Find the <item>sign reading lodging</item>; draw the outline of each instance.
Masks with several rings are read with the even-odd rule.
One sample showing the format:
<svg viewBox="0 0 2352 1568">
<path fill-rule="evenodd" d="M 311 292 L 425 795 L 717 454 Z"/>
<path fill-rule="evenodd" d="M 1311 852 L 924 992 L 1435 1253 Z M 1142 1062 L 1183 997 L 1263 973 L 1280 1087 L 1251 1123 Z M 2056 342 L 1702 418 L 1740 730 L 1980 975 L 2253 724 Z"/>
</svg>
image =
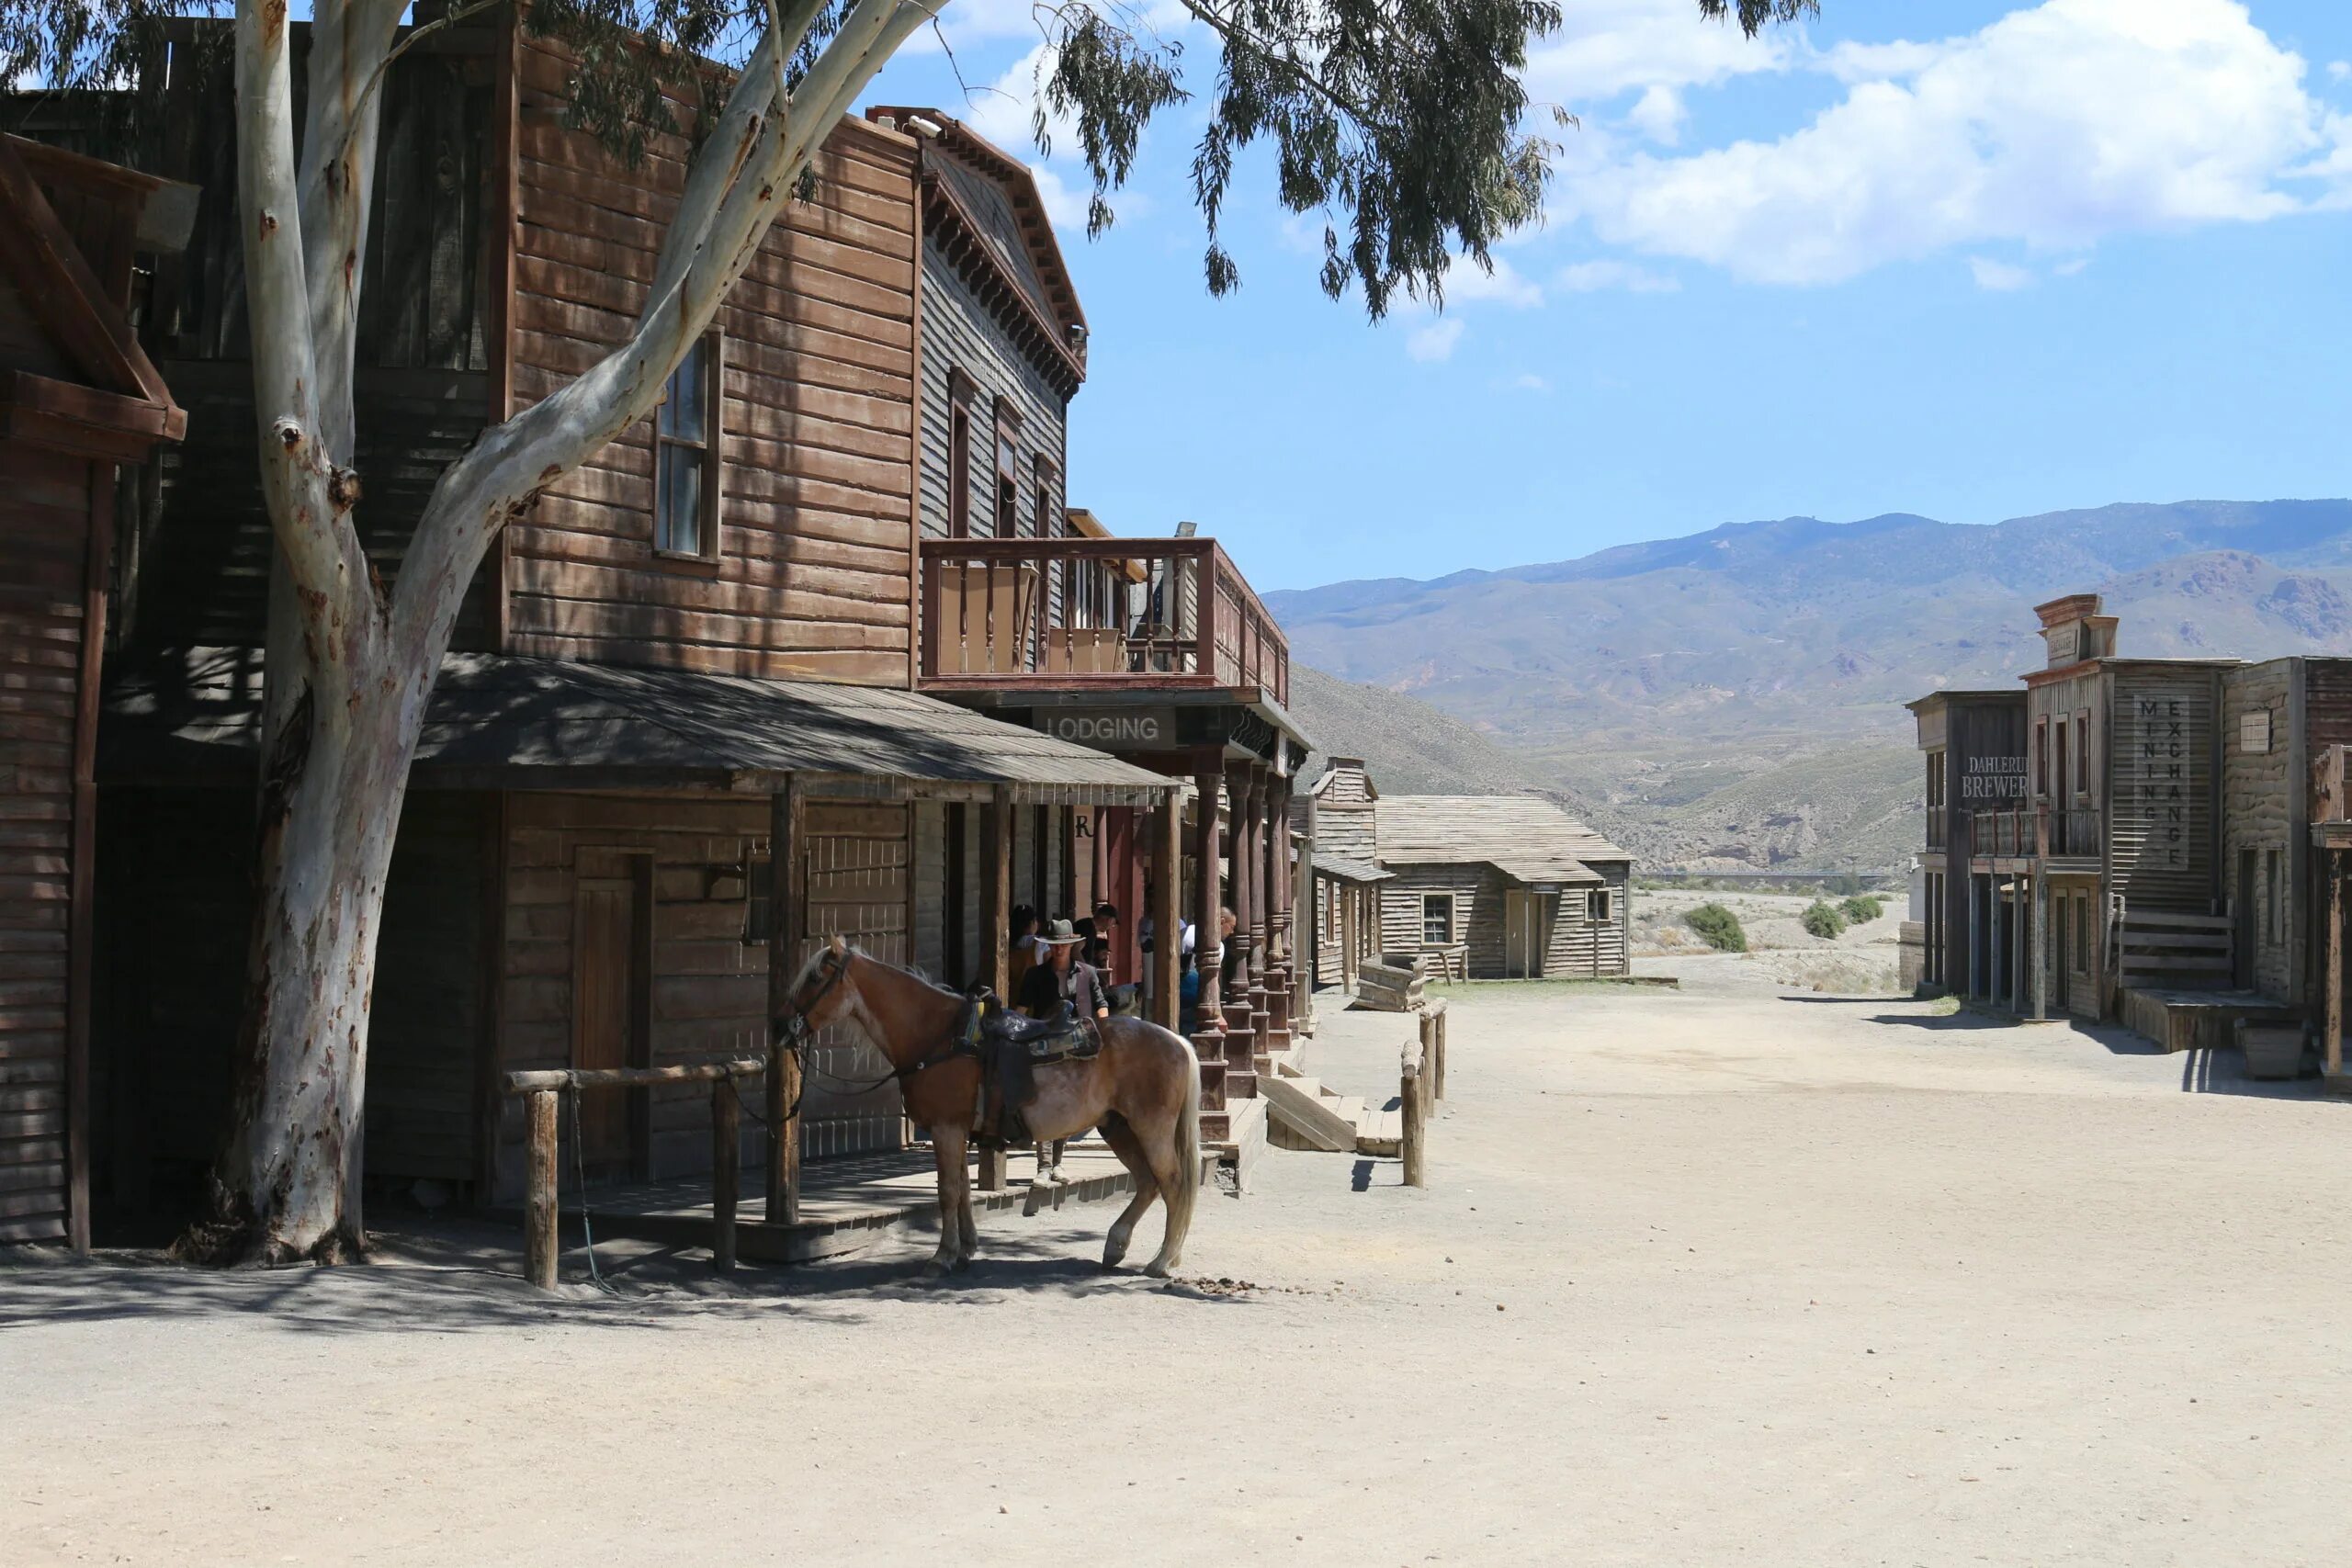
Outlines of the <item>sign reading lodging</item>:
<svg viewBox="0 0 2352 1568">
<path fill-rule="evenodd" d="M 1033 714 L 1034 728 L 1062 740 L 1107 750 L 1170 749 L 1178 745 L 1174 710 L 1170 707 L 1070 708 L 1039 709 Z"/>
</svg>

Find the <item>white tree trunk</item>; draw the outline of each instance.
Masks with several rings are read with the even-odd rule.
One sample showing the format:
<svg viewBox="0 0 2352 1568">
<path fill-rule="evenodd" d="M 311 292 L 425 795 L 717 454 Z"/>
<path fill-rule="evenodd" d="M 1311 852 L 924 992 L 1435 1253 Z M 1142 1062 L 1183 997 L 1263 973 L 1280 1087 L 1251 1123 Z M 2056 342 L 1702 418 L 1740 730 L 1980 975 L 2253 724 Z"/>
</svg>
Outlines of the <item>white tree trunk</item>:
<svg viewBox="0 0 2352 1568">
<path fill-rule="evenodd" d="M 263 491 L 279 550 L 266 668 L 259 890 L 231 1141 L 218 1171 L 216 1218 L 184 1239 L 187 1254 L 220 1261 L 334 1260 L 364 1246 L 358 1200 L 368 1025 L 385 881 L 422 718 L 465 592 L 500 527 L 654 406 L 671 372 L 718 309 L 820 142 L 876 72 L 944 0 L 860 0 L 797 87 L 787 94 L 784 68 L 813 25 L 823 0 L 797 0 L 778 10 L 690 168 L 644 310 L 629 338 L 572 384 L 483 434 L 438 480 L 390 595 L 372 578 L 357 538 L 352 363 L 381 83 L 404 0 L 317 0 L 302 159 L 296 163 L 284 0 L 241 0 L 235 22 L 240 193 Z"/>
</svg>

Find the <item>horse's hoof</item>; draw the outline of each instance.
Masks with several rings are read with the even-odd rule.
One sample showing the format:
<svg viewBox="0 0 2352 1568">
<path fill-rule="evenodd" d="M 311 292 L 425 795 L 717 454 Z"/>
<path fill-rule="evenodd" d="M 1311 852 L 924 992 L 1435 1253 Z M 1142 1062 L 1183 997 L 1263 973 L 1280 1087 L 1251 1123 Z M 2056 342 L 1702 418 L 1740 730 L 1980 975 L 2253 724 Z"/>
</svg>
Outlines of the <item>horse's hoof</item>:
<svg viewBox="0 0 2352 1568">
<path fill-rule="evenodd" d="M 922 1271 L 926 1277 L 933 1278 L 944 1277 L 950 1272 L 955 1266 L 946 1260 L 934 1257 L 924 1263 Z"/>
<path fill-rule="evenodd" d="M 1157 1279 L 1166 1279 L 1170 1277 L 1172 1269 L 1170 1265 L 1156 1259 L 1143 1270 L 1148 1276 Z"/>
</svg>

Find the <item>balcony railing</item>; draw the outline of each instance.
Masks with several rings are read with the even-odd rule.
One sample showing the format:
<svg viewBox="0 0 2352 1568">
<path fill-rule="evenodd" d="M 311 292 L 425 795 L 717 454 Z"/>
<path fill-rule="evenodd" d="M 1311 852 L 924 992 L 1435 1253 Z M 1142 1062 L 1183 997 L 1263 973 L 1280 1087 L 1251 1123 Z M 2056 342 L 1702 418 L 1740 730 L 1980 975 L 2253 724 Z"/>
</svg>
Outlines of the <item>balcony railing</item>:
<svg viewBox="0 0 2352 1568">
<path fill-rule="evenodd" d="M 2052 856 L 2091 857 L 2101 853 L 2101 815 L 2097 807 L 2026 807 L 1971 813 L 1970 854 L 2011 857 Z"/>
<path fill-rule="evenodd" d="M 923 622 L 922 674 L 925 686 L 1011 689 L 1114 689 L 1259 688 L 1279 704 L 1288 703 L 1287 640 L 1246 580 L 1213 539 L 1065 538 L 924 540 L 921 547 Z"/>
</svg>

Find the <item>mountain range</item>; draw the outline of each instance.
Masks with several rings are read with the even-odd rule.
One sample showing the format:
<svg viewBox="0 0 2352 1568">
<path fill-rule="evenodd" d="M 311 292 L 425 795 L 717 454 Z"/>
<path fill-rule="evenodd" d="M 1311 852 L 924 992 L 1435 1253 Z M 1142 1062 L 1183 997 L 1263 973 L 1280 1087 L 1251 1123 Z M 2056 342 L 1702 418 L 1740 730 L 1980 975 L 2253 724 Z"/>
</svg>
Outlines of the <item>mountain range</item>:
<svg viewBox="0 0 2352 1568">
<path fill-rule="evenodd" d="M 1685 537 L 1620 547 L 1566 561 L 1419 581 L 1380 578 L 1265 595 L 1301 664 L 1336 678 L 1294 677 L 1294 705 L 1317 739 L 1439 790 L 1534 789 L 1579 812 L 1649 861 L 1703 869 L 1889 866 L 1917 847 L 1918 766 L 1904 702 L 1937 688 L 2009 684 L 2042 660 L 2031 605 L 2064 593 L 2098 591 L 2120 619 L 2120 651 L 2144 656 L 2352 652 L 2352 500 L 2131 503 L 1965 525 L 1900 513 L 1842 525 L 1806 517 L 1726 525 Z"/>
</svg>

